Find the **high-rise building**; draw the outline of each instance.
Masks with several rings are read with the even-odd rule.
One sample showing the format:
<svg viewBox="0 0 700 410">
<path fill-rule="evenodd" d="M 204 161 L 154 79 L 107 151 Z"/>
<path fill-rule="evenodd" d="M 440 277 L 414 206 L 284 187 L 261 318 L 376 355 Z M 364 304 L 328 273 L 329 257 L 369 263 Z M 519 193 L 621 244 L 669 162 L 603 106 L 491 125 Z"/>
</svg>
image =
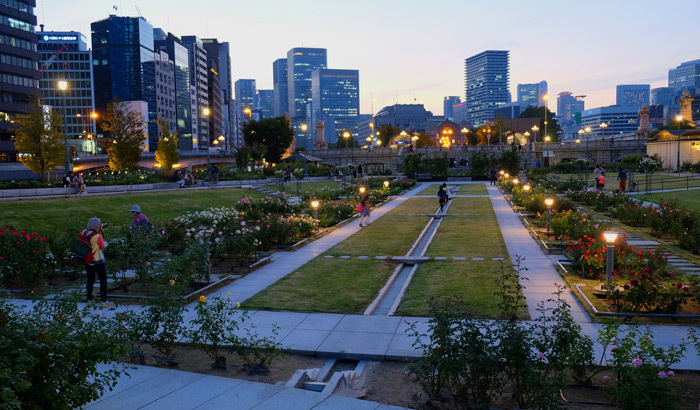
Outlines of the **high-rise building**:
<svg viewBox="0 0 700 410">
<path fill-rule="evenodd" d="M 467 119 L 472 125 L 477 126 L 483 125 L 487 121 L 494 118 L 495 109 L 510 102 L 509 83 L 509 50 L 488 50 L 465 59 L 465 79 Z"/>
<path fill-rule="evenodd" d="M 96 141 L 98 133 L 94 114 L 95 107 L 93 83 L 92 54 L 88 47 L 86 36 L 78 32 L 68 32 L 42 31 L 38 34 L 38 43 L 37 48 L 40 54 L 40 59 L 43 63 L 41 69 L 41 77 L 39 84 L 43 97 L 43 104 L 48 105 L 62 112 L 64 92 L 67 111 L 65 117 L 67 133 L 71 150 L 79 154 L 97 153 Z M 58 86 L 58 80 L 67 80 L 69 89 L 61 91 Z"/>
<path fill-rule="evenodd" d="M 156 98 L 157 116 L 165 121 L 167 125 L 169 133 L 177 131 L 176 120 L 176 112 L 175 83 L 174 74 L 175 76 L 174 62 L 165 51 L 159 50 L 154 51 L 156 87 Z M 159 139 L 164 137 L 160 128 L 158 129 Z"/>
<path fill-rule="evenodd" d="M 680 97 L 684 91 L 688 91 L 691 95 L 695 95 L 699 93 L 698 89 L 700 89 L 700 60 L 693 60 L 681 64 L 674 69 L 669 69 L 668 80 L 668 86 L 674 90 L 676 94 L 676 97 Z"/>
<path fill-rule="evenodd" d="M 622 135 L 634 134 L 639 128 L 639 110 L 635 107 L 627 107 L 615 105 L 583 110 L 580 128 L 591 127 L 591 133 L 586 135 L 590 137 L 618 138 Z M 603 128 L 599 127 L 601 123 L 606 123 L 607 127 Z"/>
<path fill-rule="evenodd" d="M 312 113 L 311 125 L 315 126 L 318 121 L 324 121 L 327 128 L 334 128 L 337 133 L 349 129 L 353 139 L 357 139 L 357 120 L 359 113 L 359 71 L 343 69 L 318 69 L 311 72 L 312 97 L 311 101 Z M 338 136 L 333 134 L 326 133 L 325 138 L 326 142 L 332 143 L 337 142 Z M 308 143 L 313 141 L 307 141 L 307 149 L 311 149 Z M 333 127 L 329 126 L 332 121 Z"/>
<path fill-rule="evenodd" d="M 273 62 L 273 78 L 274 100 L 274 116 L 282 116 L 287 113 L 289 113 L 288 89 L 287 66 L 287 58 L 282 58 Z"/>
<path fill-rule="evenodd" d="M 205 109 L 209 109 L 208 74 L 207 63 L 207 53 L 201 40 L 195 36 L 182 36 L 182 44 L 188 49 L 190 74 L 190 97 L 192 114 L 191 118 L 192 130 L 192 138 L 193 148 L 202 149 L 206 149 L 209 145 L 209 121 L 204 114 Z"/>
<path fill-rule="evenodd" d="M 460 97 L 456 96 L 448 96 L 444 97 L 443 106 L 443 113 L 446 120 L 452 120 L 454 116 L 453 109 L 454 105 L 461 103 Z"/>
<path fill-rule="evenodd" d="M 184 150 L 192 150 L 192 111 L 190 89 L 190 80 L 189 53 L 187 48 L 183 46 L 180 39 L 171 33 L 166 34 L 162 29 L 154 29 L 154 46 L 156 50 L 165 51 L 173 62 L 174 73 L 175 109 L 175 119 L 180 148 Z"/>
<path fill-rule="evenodd" d="M 230 45 L 227 41 L 219 44 L 219 71 L 220 85 L 222 96 L 222 105 L 224 134 L 225 140 L 223 148 L 228 149 L 239 145 L 236 129 L 235 116 L 231 102 L 234 98 L 234 90 L 231 75 L 231 68 Z"/>
<path fill-rule="evenodd" d="M 301 118 L 306 118 L 306 106 L 311 100 L 311 74 L 313 70 L 327 68 L 327 53 L 326 49 L 318 48 L 293 48 L 287 52 L 288 103 L 289 116 L 294 119 Z"/>
<path fill-rule="evenodd" d="M 638 111 L 645 105 L 649 106 L 650 102 L 650 85 L 646 84 L 637 84 L 635 85 L 618 85 L 616 88 L 616 105 L 623 106 L 637 107 Z"/>
<path fill-rule="evenodd" d="M 675 92 L 673 88 L 667 87 L 658 87 L 650 90 L 651 100 L 651 105 L 671 106 L 675 104 Z"/>
<path fill-rule="evenodd" d="M 145 147 L 154 152 L 158 142 L 157 109 L 153 33 L 153 26 L 142 17 L 124 17 L 111 15 L 106 19 L 91 23 L 95 96 L 95 104 L 98 111 L 104 112 L 106 105 L 116 98 L 122 101 L 144 101 L 148 106 L 148 118 L 143 118 L 147 123 L 148 140 Z"/>
<path fill-rule="evenodd" d="M 269 118 L 274 117 L 274 105 L 275 101 L 274 96 L 274 90 L 257 90 L 256 102 L 257 102 L 256 110 L 259 111 L 262 118 Z"/>
<path fill-rule="evenodd" d="M 585 108 L 585 95 L 574 96 L 572 92 L 565 91 L 558 94 L 557 101 L 557 117 L 562 120 L 569 121 L 576 121 L 576 114 L 580 114 Z"/>
<path fill-rule="evenodd" d="M 11 140 L 15 133 L 15 124 L 16 116 L 24 112 L 32 97 L 39 95 L 39 73 L 37 66 L 39 55 L 36 48 L 37 44 L 37 37 L 34 31 L 37 20 L 34 14 L 35 0 L 24 0 L 10 1 L 2 0 L 0 4 L 0 12 L 3 18 L 0 22 L 0 97 L 0 152 L 0 162 L 18 162 L 18 155 Z"/>
<path fill-rule="evenodd" d="M 542 82 L 530 84 L 517 84 L 517 101 L 522 105 L 538 107 L 545 105 L 544 97 L 548 92 L 548 85 L 546 81 L 540 81 Z"/>
<path fill-rule="evenodd" d="M 220 69 L 221 61 L 221 43 L 216 39 L 203 39 L 202 42 L 207 54 L 207 76 L 208 98 L 208 106 L 210 113 L 207 118 L 209 122 L 209 136 L 212 146 L 221 144 L 219 141 L 227 141 L 223 135 L 224 131 L 223 121 L 224 113 L 223 97 L 221 87 Z"/>
<path fill-rule="evenodd" d="M 256 107 L 256 97 L 257 93 L 256 88 L 256 80 L 252 79 L 240 79 L 235 82 L 235 98 L 238 102 L 242 111 L 247 108 L 253 111 Z M 250 118 L 249 112 L 246 116 Z"/>
</svg>

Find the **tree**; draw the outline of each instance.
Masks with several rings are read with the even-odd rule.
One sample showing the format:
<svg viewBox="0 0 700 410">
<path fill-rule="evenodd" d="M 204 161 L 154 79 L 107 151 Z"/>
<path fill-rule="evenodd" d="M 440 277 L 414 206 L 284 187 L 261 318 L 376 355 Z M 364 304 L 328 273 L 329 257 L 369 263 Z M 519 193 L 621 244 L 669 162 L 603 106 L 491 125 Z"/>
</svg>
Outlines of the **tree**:
<svg viewBox="0 0 700 410">
<path fill-rule="evenodd" d="M 294 138 L 294 131 L 291 126 L 288 118 L 279 115 L 279 117 L 267 118 L 258 121 L 252 120 L 244 126 L 243 132 L 246 145 L 251 146 L 260 145 L 265 148 L 266 156 L 267 161 L 275 163 L 279 162 L 285 152 L 291 144 Z"/>
<path fill-rule="evenodd" d="M 145 138 L 144 133 L 144 122 L 141 114 L 131 108 L 126 104 L 115 99 L 113 102 L 108 104 L 105 114 L 103 118 L 102 129 L 111 133 L 112 143 L 108 144 L 107 151 L 109 158 L 109 165 L 112 170 L 117 171 L 133 171 L 141 157 L 143 143 Z"/>
<path fill-rule="evenodd" d="M 54 111 L 45 110 L 41 104 L 41 100 L 38 98 L 31 101 L 29 111 L 18 119 L 19 125 L 16 135 L 13 139 L 15 147 L 20 154 L 20 161 L 35 174 L 39 174 L 41 181 L 45 181 L 47 173 L 54 170 L 65 161 L 64 135 L 60 132 L 63 122 L 60 114 Z"/>
<path fill-rule="evenodd" d="M 531 106 L 521 113 L 520 118 L 539 118 L 540 120 L 538 125 L 541 138 L 538 138 L 539 141 L 544 141 L 545 134 L 544 120 L 545 122 L 545 107 L 533 107 Z M 547 126 L 547 133 L 551 138 L 550 142 L 558 141 L 559 130 L 560 128 L 558 122 L 554 118 L 553 113 L 548 109 L 546 110 Z"/>
<path fill-rule="evenodd" d="M 178 132 L 169 133 L 169 131 L 167 122 L 159 116 L 157 121 L 160 128 L 162 137 L 158 144 L 158 147 L 155 153 L 156 161 L 160 164 L 163 171 L 168 172 L 172 170 L 173 165 L 179 161 L 178 144 L 179 139 L 177 138 Z"/>
<path fill-rule="evenodd" d="M 392 139 L 401 133 L 401 129 L 397 128 L 390 124 L 385 124 L 378 127 L 377 131 L 377 135 L 382 147 L 387 147 Z"/>
<path fill-rule="evenodd" d="M 437 146 L 435 139 L 428 134 L 424 132 L 421 132 L 415 135 L 415 136 L 419 138 L 415 141 L 415 148 L 419 148 L 427 146 Z"/>
</svg>

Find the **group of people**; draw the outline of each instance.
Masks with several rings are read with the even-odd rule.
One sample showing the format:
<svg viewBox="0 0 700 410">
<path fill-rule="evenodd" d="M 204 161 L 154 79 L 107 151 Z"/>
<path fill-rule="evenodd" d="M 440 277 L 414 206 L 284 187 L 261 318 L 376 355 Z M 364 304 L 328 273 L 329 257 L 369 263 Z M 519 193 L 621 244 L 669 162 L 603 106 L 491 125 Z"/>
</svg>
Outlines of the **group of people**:
<svg viewBox="0 0 700 410">
<path fill-rule="evenodd" d="M 72 187 L 76 189 L 76 194 L 87 194 L 86 185 L 83 177 L 81 172 L 74 173 L 73 171 L 70 171 L 68 175 L 64 177 L 63 183 L 64 187 Z"/>
<path fill-rule="evenodd" d="M 197 182 L 192 171 L 188 170 L 184 172 L 184 177 L 179 171 L 175 171 L 173 178 L 173 182 L 177 182 L 179 184 L 179 188 L 182 188 L 195 185 Z M 218 181 L 218 172 L 217 174 L 217 183 Z"/>
<path fill-rule="evenodd" d="M 604 189 L 605 185 L 605 175 L 606 171 L 604 162 L 596 165 L 594 172 L 595 182 L 596 189 L 600 190 Z M 619 182 L 619 186 L 618 188 L 619 192 L 625 192 L 627 189 L 627 184 L 628 176 L 627 171 L 623 168 L 621 168 L 617 175 L 617 179 Z M 631 190 L 633 193 L 636 189 L 636 183 L 632 183 Z"/>
<path fill-rule="evenodd" d="M 87 229 L 81 232 L 80 237 L 89 243 L 91 254 L 88 262 L 84 264 L 87 276 L 86 293 L 86 300 L 89 304 L 93 299 L 93 289 L 96 278 L 100 281 L 100 297 L 101 307 L 108 307 L 114 304 L 107 300 L 107 281 L 106 260 L 103 252 L 107 245 L 103 237 L 105 225 L 98 217 L 92 217 L 87 224 Z M 152 229 L 152 225 L 146 216 L 142 213 L 139 205 L 132 205 L 131 212 L 133 216 L 131 226 L 132 231 L 140 231 L 146 234 Z"/>
</svg>

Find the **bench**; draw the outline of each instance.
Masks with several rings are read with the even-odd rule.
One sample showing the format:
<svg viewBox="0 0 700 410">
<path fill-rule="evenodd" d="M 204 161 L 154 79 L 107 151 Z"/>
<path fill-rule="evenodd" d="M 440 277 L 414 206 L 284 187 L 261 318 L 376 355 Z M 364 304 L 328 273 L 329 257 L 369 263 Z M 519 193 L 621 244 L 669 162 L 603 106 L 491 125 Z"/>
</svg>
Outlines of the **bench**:
<svg viewBox="0 0 700 410">
<path fill-rule="evenodd" d="M 415 176 L 416 181 L 432 181 L 433 177 L 431 173 L 416 173 Z"/>
</svg>

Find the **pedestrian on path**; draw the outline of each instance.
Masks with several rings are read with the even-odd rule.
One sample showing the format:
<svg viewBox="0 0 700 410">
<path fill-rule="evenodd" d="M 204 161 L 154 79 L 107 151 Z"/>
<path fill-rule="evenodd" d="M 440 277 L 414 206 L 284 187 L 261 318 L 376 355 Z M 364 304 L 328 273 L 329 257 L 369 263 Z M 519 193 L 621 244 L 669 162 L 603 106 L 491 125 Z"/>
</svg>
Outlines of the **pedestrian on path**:
<svg viewBox="0 0 700 410">
<path fill-rule="evenodd" d="M 370 210 L 369 197 L 368 195 L 364 195 L 358 204 L 358 209 L 361 215 L 360 222 L 359 226 L 362 227 L 366 226 L 369 222 Z"/>
<path fill-rule="evenodd" d="M 624 192 L 626 188 L 627 180 L 628 179 L 626 170 L 623 167 L 619 172 L 617 178 L 619 181 L 619 190 L 620 192 Z"/>
<path fill-rule="evenodd" d="M 599 164 L 597 164 L 595 170 L 594 169 L 595 187 L 596 189 L 600 189 L 599 180 L 600 174 L 601 176 L 601 165 Z"/>
<path fill-rule="evenodd" d="M 209 172 L 210 178 L 215 189 L 216 188 L 217 188 L 219 181 L 219 168 L 215 164 L 211 164 L 213 165 L 209 168 Z"/>
<path fill-rule="evenodd" d="M 490 171 L 490 185 L 496 185 L 497 175 L 497 174 L 496 170 L 492 168 Z"/>
<path fill-rule="evenodd" d="M 444 212 L 444 206 L 447 202 L 448 196 L 447 192 L 444 186 L 440 186 L 439 190 L 437 194 L 439 198 L 440 212 Z"/>
<path fill-rule="evenodd" d="M 601 172 L 601 173 L 598 179 L 599 183 L 598 184 L 598 188 L 599 190 L 603 190 L 605 186 L 605 172 Z"/>
<path fill-rule="evenodd" d="M 86 292 L 87 302 L 91 302 L 93 297 L 93 289 L 96 275 L 100 282 L 100 293 L 101 307 L 113 306 L 113 303 L 107 301 L 107 280 L 106 265 L 103 251 L 107 245 L 103 238 L 103 231 L 104 227 L 99 218 L 94 217 L 89 220 L 87 225 L 87 229 L 80 233 L 81 238 L 89 242 L 91 250 L 91 256 L 84 260 L 87 278 Z"/>
</svg>

